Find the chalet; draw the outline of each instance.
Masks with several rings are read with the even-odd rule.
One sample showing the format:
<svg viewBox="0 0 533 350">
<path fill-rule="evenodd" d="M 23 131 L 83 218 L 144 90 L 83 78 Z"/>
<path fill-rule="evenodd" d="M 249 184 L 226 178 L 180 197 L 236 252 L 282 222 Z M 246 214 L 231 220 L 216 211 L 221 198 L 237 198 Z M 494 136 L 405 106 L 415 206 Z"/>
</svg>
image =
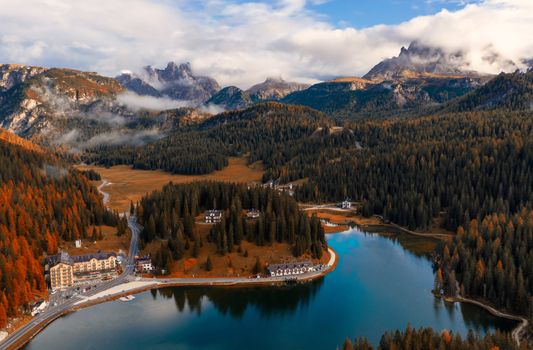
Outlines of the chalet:
<svg viewBox="0 0 533 350">
<path fill-rule="evenodd" d="M 341 204 L 341 208 L 344 209 L 350 209 L 351 207 L 351 201 L 350 203 L 349 199 L 345 199 Z"/>
<path fill-rule="evenodd" d="M 205 222 L 209 224 L 212 224 L 221 222 L 222 220 L 223 211 L 219 210 L 207 210 L 205 213 Z"/>
<path fill-rule="evenodd" d="M 136 259 L 135 268 L 136 272 L 152 272 L 154 269 L 152 262 L 150 257 L 143 257 Z"/>
<path fill-rule="evenodd" d="M 305 261 L 301 262 L 290 263 L 280 264 L 272 264 L 267 267 L 269 273 L 271 277 L 276 277 L 296 275 L 303 274 L 309 272 L 314 271 L 313 264 L 309 261 Z"/>
<path fill-rule="evenodd" d="M 260 212 L 259 210 L 251 209 L 247 211 L 247 219 L 254 220 L 258 219 L 260 216 Z"/>
</svg>

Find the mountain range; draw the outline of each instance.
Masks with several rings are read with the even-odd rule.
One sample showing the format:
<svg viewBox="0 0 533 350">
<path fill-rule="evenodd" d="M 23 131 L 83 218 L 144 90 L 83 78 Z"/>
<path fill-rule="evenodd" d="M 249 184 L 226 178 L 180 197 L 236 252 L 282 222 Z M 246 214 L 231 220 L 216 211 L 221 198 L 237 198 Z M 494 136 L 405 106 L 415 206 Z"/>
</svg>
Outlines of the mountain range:
<svg viewBox="0 0 533 350">
<path fill-rule="evenodd" d="M 124 87 L 140 95 L 147 95 L 157 97 L 161 97 L 165 96 L 177 100 L 190 101 L 194 103 L 201 103 L 207 100 L 220 89 L 218 82 L 213 78 L 205 76 L 199 76 L 194 74 L 189 63 L 186 63 L 178 65 L 173 62 L 169 62 L 165 69 L 158 69 L 151 66 L 147 66 L 142 69 L 140 73 L 123 73 L 115 78 Z"/>
<path fill-rule="evenodd" d="M 461 53 L 448 54 L 441 50 L 414 43 L 407 48 L 402 48 L 398 56 L 386 59 L 375 66 L 363 77 L 341 77 L 309 86 L 299 83 L 286 81 L 281 78 L 270 78 L 245 90 L 232 86 L 221 88 L 216 79 L 196 74 L 188 63 L 177 65 L 171 61 L 163 70 L 147 66 L 138 73 L 124 73 L 115 78 L 70 69 L 48 68 L 8 64 L 0 66 L 0 127 L 48 145 L 59 145 L 79 151 L 104 144 L 119 145 L 142 145 L 163 137 L 174 129 L 202 122 L 223 110 L 238 110 L 266 101 L 276 101 L 286 104 L 307 106 L 325 113 L 337 120 L 369 118 L 385 118 L 395 116 L 412 116 L 441 111 L 491 109 L 507 105 L 517 106 L 519 100 L 521 109 L 531 108 L 533 87 L 531 81 L 532 72 L 519 72 L 490 76 L 471 71 L 464 65 Z"/>
</svg>

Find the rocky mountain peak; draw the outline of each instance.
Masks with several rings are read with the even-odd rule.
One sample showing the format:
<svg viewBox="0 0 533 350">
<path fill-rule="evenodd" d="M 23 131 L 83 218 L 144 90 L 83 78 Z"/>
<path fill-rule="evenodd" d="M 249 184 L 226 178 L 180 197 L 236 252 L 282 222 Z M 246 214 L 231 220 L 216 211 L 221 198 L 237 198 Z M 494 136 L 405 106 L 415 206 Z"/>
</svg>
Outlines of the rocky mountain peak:
<svg viewBox="0 0 533 350">
<path fill-rule="evenodd" d="M 402 47 L 398 56 L 387 59 L 379 63 L 370 70 L 363 78 L 376 81 L 391 80 L 400 80 L 414 78 L 424 76 L 462 76 L 475 74 L 468 69 L 468 65 L 465 61 L 464 56 L 462 52 L 446 52 L 440 48 L 427 45 L 415 41 L 410 44 L 408 48 Z"/>
<path fill-rule="evenodd" d="M 166 96 L 174 99 L 191 101 L 191 102 L 199 104 L 207 100 L 221 88 L 215 79 L 207 76 L 196 75 L 193 71 L 190 63 L 177 64 L 170 61 L 164 69 L 153 68 L 152 66 L 147 66 L 139 73 L 124 73 L 116 78 L 124 87 L 140 95 L 147 95 L 159 97 Z"/>
<path fill-rule="evenodd" d="M 259 101 L 268 100 L 278 100 L 284 97 L 293 92 L 303 90 L 310 86 L 309 85 L 295 82 L 289 82 L 285 81 L 282 77 L 268 77 L 263 83 L 257 84 L 253 86 L 246 91 L 251 96 L 253 100 Z"/>
<path fill-rule="evenodd" d="M 45 71 L 45 68 L 39 67 L 30 66 L 14 64 L 2 64 L 0 67 L 0 90 L 9 90 L 14 86 L 24 82 L 34 76 L 40 74 Z"/>
</svg>

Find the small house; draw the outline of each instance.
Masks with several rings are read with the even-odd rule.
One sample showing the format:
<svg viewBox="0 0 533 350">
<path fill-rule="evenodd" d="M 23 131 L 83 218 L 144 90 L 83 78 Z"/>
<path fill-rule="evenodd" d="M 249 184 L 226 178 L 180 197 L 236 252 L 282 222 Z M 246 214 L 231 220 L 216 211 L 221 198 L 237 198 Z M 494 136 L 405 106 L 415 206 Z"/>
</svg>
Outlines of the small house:
<svg viewBox="0 0 533 350">
<path fill-rule="evenodd" d="M 136 259 L 135 270 L 138 272 L 150 272 L 154 270 L 154 268 L 150 257 L 143 257 Z"/>
<path fill-rule="evenodd" d="M 205 213 L 205 222 L 209 224 L 211 224 L 218 223 L 222 221 L 222 217 L 223 213 L 221 210 L 207 210 Z"/>
<path fill-rule="evenodd" d="M 260 216 L 260 212 L 259 210 L 251 209 L 247 211 L 247 219 L 254 220 L 258 219 Z"/>
<path fill-rule="evenodd" d="M 341 204 L 341 208 L 344 209 L 350 209 L 351 207 L 351 202 L 347 199 L 345 199 Z"/>
</svg>

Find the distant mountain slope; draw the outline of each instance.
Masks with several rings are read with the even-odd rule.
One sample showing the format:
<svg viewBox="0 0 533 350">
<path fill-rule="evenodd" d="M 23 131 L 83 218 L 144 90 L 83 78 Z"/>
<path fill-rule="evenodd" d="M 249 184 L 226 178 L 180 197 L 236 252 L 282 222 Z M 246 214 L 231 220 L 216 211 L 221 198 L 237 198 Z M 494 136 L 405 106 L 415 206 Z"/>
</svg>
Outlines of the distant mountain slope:
<svg viewBox="0 0 533 350">
<path fill-rule="evenodd" d="M 413 79 L 406 79 L 402 81 L 389 81 L 377 83 L 368 80 L 351 78 L 339 79 L 314 85 L 307 89 L 290 94 L 280 101 L 284 103 L 308 106 L 324 112 L 336 118 L 345 119 L 376 118 L 383 118 L 408 113 L 419 113 L 471 91 L 483 82 L 479 79 L 467 77 L 450 78 L 424 77 Z"/>
<path fill-rule="evenodd" d="M 209 113 L 189 108 L 175 108 L 183 104 L 163 99 L 141 96 L 128 91 L 113 78 L 104 77 L 94 73 L 65 69 L 34 67 L 19 65 L 0 65 L 0 126 L 19 135 L 43 145 L 64 151 L 84 152 L 104 144 L 120 145 L 125 144 L 140 145 L 157 140 L 173 129 L 200 122 L 210 117 Z"/>
<path fill-rule="evenodd" d="M 309 85 L 295 82 L 288 82 L 281 78 L 273 78 L 271 77 L 266 79 L 263 83 L 257 84 L 253 86 L 246 91 L 251 97 L 254 101 L 276 101 L 281 99 L 287 95 L 293 92 L 303 90 L 309 87 Z"/>
<path fill-rule="evenodd" d="M 515 110 L 533 110 L 533 70 L 529 72 L 502 73 L 481 87 L 464 96 L 453 101 L 442 107 L 446 111 L 468 111 L 498 109 Z"/>
<path fill-rule="evenodd" d="M 229 86 L 224 88 L 212 96 L 205 104 L 209 105 L 213 104 L 229 110 L 242 109 L 249 107 L 253 102 L 251 97 L 249 93 L 244 91 L 237 87 L 233 86 Z"/>
<path fill-rule="evenodd" d="M 15 65 L 1 65 L 0 70 L 0 126 L 21 135 L 35 134 L 52 131 L 54 122 L 69 116 L 69 112 L 76 111 L 88 111 L 100 102 L 113 100 L 117 94 L 124 90 L 122 86 L 113 79 L 100 76 L 94 73 L 83 72 L 69 69 L 46 68 Z"/>
<path fill-rule="evenodd" d="M 446 76 L 451 77 L 475 76 L 478 74 L 470 69 L 461 52 L 456 52 L 448 53 L 441 49 L 425 45 L 415 41 L 411 43 L 407 49 L 402 47 L 399 56 L 382 61 L 372 68 L 363 78 L 374 81 L 395 80 L 411 79 L 419 77 L 442 77 Z"/>
<path fill-rule="evenodd" d="M 292 92 L 305 90 L 309 85 L 292 82 L 287 82 L 281 78 L 267 78 L 264 82 L 253 86 L 249 90 L 244 91 L 237 87 L 231 86 L 224 88 L 212 96 L 204 105 L 216 105 L 227 110 L 231 110 L 244 109 L 256 103 L 270 101 L 278 101 Z"/>
<path fill-rule="evenodd" d="M 198 104 L 205 102 L 220 89 L 219 83 L 211 77 L 195 75 L 189 63 L 180 64 L 179 66 L 173 62 L 169 62 L 165 69 L 159 69 L 148 66 L 144 67 L 140 73 L 124 73 L 116 77 L 118 82 L 128 89 L 135 92 L 140 95 L 148 95 L 158 97 L 166 96 L 173 99 L 187 101 L 191 101 L 191 103 Z"/>
<path fill-rule="evenodd" d="M 280 100 L 285 103 L 303 105 L 320 110 L 336 118 L 344 119 L 383 118 L 400 115 L 418 115 L 471 91 L 481 86 L 491 78 L 468 70 L 461 53 L 447 53 L 440 49 L 427 46 L 414 42 L 407 49 L 402 48 L 399 56 L 387 59 L 379 63 L 361 78 L 353 77 L 340 78 L 327 82 L 316 84 L 305 90 L 294 92 Z"/>
<path fill-rule="evenodd" d="M 101 147 L 88 161 L 96 161 L 103 165 L 130 164 L 137 168 L 146 169 L 161 169 L 175 173 L 186 174 L 203 174 L 218 170 L 227 165 L 227 157 L 247 155 L 250 162 L 261 160 L 268 166 L 278 167 L 294 157 L 304 146 L 302 140 L 314 134 L 317 129 L 334 125 L 333 121 L 321 112 L 300 106 L 291 106 L 270 102 L 257 104 L 247 109 L 222 113 L 208 119 L 202 123 L 188 128 L 175 130 L 166 137 L 141 148 L 127 147 Z"/>
</svg>

